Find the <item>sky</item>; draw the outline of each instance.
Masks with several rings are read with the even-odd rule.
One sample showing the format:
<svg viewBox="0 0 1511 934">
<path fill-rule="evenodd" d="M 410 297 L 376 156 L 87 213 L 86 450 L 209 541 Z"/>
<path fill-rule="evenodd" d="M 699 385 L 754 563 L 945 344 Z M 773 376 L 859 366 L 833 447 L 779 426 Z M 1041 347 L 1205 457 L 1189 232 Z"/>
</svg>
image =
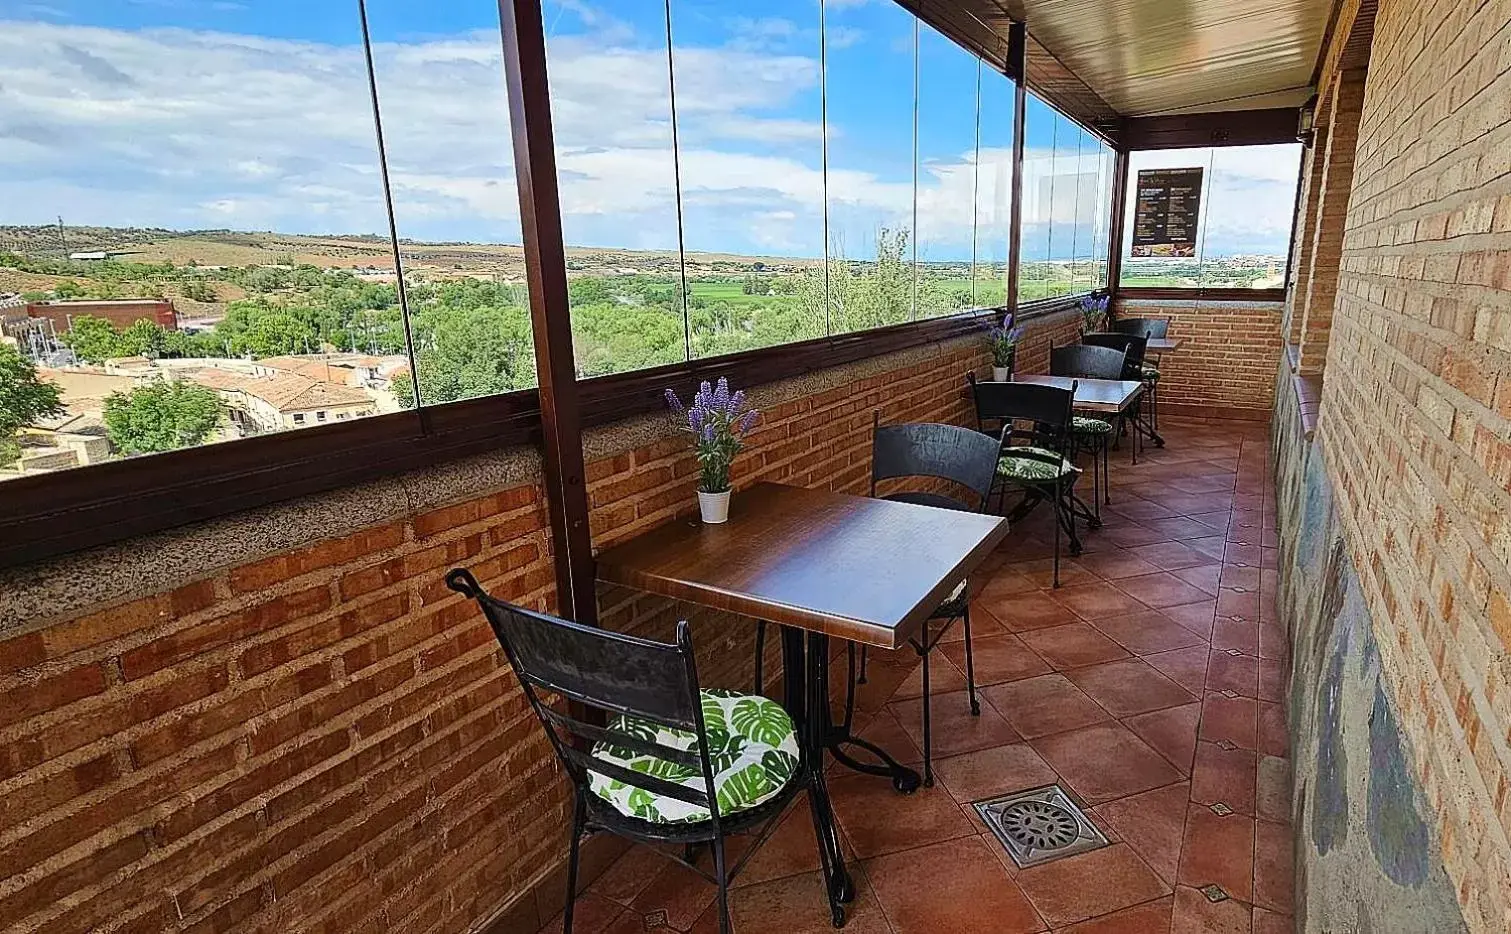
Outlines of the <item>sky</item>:
<svg viewBox="0 0 1511 934">
<path fill-rule="evenodd" d="M 1010 82 L 887 0 L 702 0 L 671 0 L 671 61 L 665 5 L 654 0 L 544 0 L 564 229 L 571 245 L 675 250 L 679 220 L 688 251 L 821 257 L 827 229 L 830 254 L 869 259 L 881 228 L 909 229 L 920 261 L 1005 261 L 1012 126 Z M 0 0 L 0 224 L 49 223 L 269 230 L 291 233 L 383 233 L 387 228 L 356 0 Z M 377 86 L 400 236 L 412 239 L 518 243 L 520 234 L 497 19 L 493 0 L 368 0 Z M 1088 257 L 1105 232 L 1112 159 L 1095 139 L 1033 98 L 1027 120 L 1024 253 L 1028 259 Z M 1208 227 L 1207 253 L 1284 251 L 1298 158 L 1247 158 L 1230 149 L 1211 175 L 1210 205 L 1230 207 Z"/>
</svg>

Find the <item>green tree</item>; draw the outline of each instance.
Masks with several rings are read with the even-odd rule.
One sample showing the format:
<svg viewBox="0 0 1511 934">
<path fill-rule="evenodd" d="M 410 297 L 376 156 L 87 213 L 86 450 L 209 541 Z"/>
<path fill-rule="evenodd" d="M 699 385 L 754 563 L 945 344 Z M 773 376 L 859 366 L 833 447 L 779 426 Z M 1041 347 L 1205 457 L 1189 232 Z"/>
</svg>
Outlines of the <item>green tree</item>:
<svg viewBox="0 0 1511 934">
<path fill-rule="evenodd" d="M 156 358 L 164 355 L 167 347 L 167 332 L 161 325 L 149 319 L 139 319 L 124 331 L 117 335 L 114 344 L 114 356 L 141 356 Z"/>
<path fill-rule="evenodd" d="M 215 392 L 189 383 L 159 381 L 137 387 L 126 393 L 113 393 L 105 399 L 103 411 L 108 437 L 117 450 L 129 455 L 163 452 L 201 444 L 214 432 L 220 420 L 220 402 Z"/>
<path fill-rule="evenodd" d="M 11 346 L 0 343 L 0 467 L 13 462 L 20 453 L 15 440 L 18 429 L 44 418 L 61 415 L 65 410 L 62 404 L 60 387 L 37 377 L 34 364 Z"/>
<path fill-rule="evenodd" d="M 120 335 L 109 320 L 86 315 L 71 319 L 71 329 L 60 337 L 61 341 L 72 349 L 79 358 L 88 362 L 98 364 L 111 357 L 120 355 L 117 349 Z"/>
<path fill-rule="evenodd" d="M 427 405 L 507 392 L 534 385 L 536 376 L 528 315 L 521 307 L 486 305 L 468 309 L 438 304 L 415 314 L 416 359 L 421 397 Z M 408 379 L 396 380 L 392 389 L 405 409 L 414 407 L 413 389 Z"/>
<path fill-rule="evenodd" d="M 570 279 L 568 285 L 570 306 L 574 308 L 587 305 L 611 303 L 614 299 L 608 283 L 604 278 L 596 276 L 583 276 Z"/>
<path fill-rule="evenodd" d="M 54 294 L 60 299 L 69 299 L 76 298 L 84 294 L 84 289 L 77 283 L 70 279 L 65 279 L 56 283 L 53 289 Z"/>
<path fill-rule="evenodd" d="M 212 303 L 218 301 L 218 296 L 214 287 L 207 279 L 197 277 L 184 280 L 180 290 L 183 297 L 192 301 L 207 303 Z"/>
</svg>

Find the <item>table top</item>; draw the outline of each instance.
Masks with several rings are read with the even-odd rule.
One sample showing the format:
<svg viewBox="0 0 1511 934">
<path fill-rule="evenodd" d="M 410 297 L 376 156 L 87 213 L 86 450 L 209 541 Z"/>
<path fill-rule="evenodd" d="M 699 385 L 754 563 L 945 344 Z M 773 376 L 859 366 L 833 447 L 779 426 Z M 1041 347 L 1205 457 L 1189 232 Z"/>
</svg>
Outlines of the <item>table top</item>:
<svg viewBox="0 0 1511 934">
<path fill-rule="evenodd" d="M 1167 338 L 1149 338 L 1146 344 L 1146 354 L 1166 353 L 1176 351 L 1184 342 L 1183 338 Z"/>
<path fill-rule="evenodd" d="M 770 483 L 761 483 L 732 495 L 728 523 L 713 525 L 680 519 L 608 549 L 597 557 L 597 579 L 697 604 L 885 648 L 900 648 L 953 589 L 995 549 L 1009 531 L 1004 518 Z"/>
<path fill-rule="evenodd" d="M 1120 412 L 1130 405 L 1144 389 L 1140 381 L 1128 381 L 1034 375 L 1030 376 L 1015 376 L 1013 381 L 1051 386 L 1069 390 L 1074 382 L 1076 389 L 1074 403 L 1077 409 L 1112 414 Z"/>
</svg>

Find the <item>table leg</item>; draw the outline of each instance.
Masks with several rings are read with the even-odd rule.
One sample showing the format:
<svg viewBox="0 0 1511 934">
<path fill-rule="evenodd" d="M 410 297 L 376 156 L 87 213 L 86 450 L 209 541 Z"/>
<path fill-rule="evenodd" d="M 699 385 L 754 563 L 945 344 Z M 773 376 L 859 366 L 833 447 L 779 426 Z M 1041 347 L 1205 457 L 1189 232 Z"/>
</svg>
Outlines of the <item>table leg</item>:
<svg viewBox="0 0 1511 934">
<path fill-rule="evenodd" d="M 794 627 L 782 626 L 782 649 L 784 672 L 784 702 L 789 714 L 793 716 L 801 736 L 803 766 L 808 772 L 809 799 L 821 860 L 835 925 L 840 927 L 844 920 L 842 904 L 854 900 L 855 884 L 846 870 L 824 774 L 826 740 L 830 722 L 827 694 L 827 637 L 810 634 L 805 652 L 803 631 Z"/>
<path fill-rule="evenodd" d="M 821 721 L 826 748 L 839 763 L 853 770 L 867 774 L 891 778 L 894 788 L 905 794 L 914 792 L 922 782 L 916 771 L 899 763 L 882 748 L 851 733 L 847 724 L 834 725 L 831 708 L 825 703 L 817 718 Z M 819 681 L 819 696 L 827 698 L 829 694 L 828 665 L 824 663 L 814 677 Z M 856 746 L 865 750 L 879 762 L 873 763 L 858 761 L 846 752 L 844 746 Z M 828 657 L 828 636 L 815 634 L 815 638 L 823 641 L 818 651 L 823 659 Z"/>
</svg>

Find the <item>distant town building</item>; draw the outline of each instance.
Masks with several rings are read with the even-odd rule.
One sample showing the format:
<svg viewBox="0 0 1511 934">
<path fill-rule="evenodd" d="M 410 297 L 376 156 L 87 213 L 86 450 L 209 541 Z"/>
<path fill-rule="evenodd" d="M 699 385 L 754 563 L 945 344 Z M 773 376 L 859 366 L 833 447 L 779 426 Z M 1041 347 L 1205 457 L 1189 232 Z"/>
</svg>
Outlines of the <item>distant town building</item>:
<svg viewBox="0 0 1511 934">
<path fill-rule="evenodd" d="M 112 254 L 107 251 L 84 251 L 80 252 L 73 252 L 68 255 L 69 261 L 94 262 L 107 260 Z"/>
<path fill-rule="evenodd" d="M 377 402 L 362 390 L 314 379 L 291 372 L 277 371 L 275 375 L 250 375 L 225 369 L 212 367 L 184 373 L 183 378 L 217 392 L 229 410 L 232 424 L 244 434 L 260 433 L 293 429 L 369 416 L 377 412 Z"/>
<path fill-rule="evenodd" d="M 139 320 L 151 320 L 169 330 L 178 330 L 178 317 L 172 301 L 164 299 L 123 299 L 119 300 L 81 300 L 77 301 L 59 300 L 26 303 L 26 313 L 29 317 L 50 319 L 59 334 L 69 330 L 73 319 L 85 316 L 107 319 L 118 329 L 123 330 Z"/>
</svg>

